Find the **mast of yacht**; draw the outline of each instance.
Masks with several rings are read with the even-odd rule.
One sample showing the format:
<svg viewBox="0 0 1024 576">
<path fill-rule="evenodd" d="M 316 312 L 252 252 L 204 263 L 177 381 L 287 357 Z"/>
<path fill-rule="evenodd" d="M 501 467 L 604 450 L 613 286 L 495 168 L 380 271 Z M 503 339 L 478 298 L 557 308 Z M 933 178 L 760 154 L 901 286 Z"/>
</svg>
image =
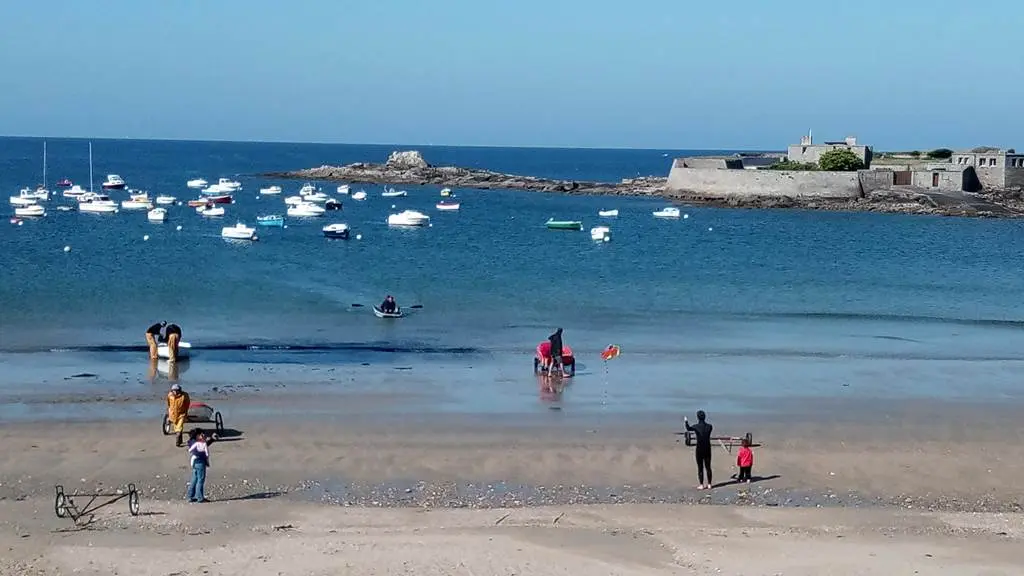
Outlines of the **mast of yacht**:
<svg viewBox="0 0 1024 576">
<path fill-rule="evenodd" d="M 92 150 L 92 146 L 90 141 L 89 143 L 89 175 L 90 187 L 89 189 L 90 193 L 93 192 L 93 169 Z"/>
<path fill-rule="evenodd" d="M 47 151 L 46 142 L 44 139 L 43 146 L 43 167 L 42 171 L 43 179 L 42 184 L 43 190 L 47 188 L 46 170 L 47 168 Z"/>
</svg>

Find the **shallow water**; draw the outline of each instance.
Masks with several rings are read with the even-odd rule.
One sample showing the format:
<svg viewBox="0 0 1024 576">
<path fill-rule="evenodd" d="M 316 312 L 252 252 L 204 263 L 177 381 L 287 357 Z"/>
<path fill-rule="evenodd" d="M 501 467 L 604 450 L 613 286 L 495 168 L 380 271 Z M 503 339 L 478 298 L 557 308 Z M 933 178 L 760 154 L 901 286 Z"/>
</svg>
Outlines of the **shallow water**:
<svg viewBox="0 0 1024 576">
<path fill-rule="evenodd" d="M 251 245 L 228 244 L 219 238 L 220 227 L 261 214 L 284 213 L 283 197 L 296 192 L 300 182 L 280 182 L 286 193 L 270 200 L 256 193 L 271 182 L 251 173 L 384 158 L 392 147 L 124 141 L 94 142 L 97 187 L 106 172 L 119 172 L 134 187 L 190 199 L 187 178 L 236 176 L 245 186 L 223 220 L 205 220 L 186 206 L 172 207 L 168 224 L 149 224 L 141 211 L 105 216 L 56 211 L 53 199 L 46 218 L 0 229 L 0 398 L 93 394 L 156 395 L 167 385 L 166 375 L 149 382 L 141 331 L 155 319 L 179 322 L 198 353 L 179 380 L 199 391 L 234 382 L 281 386 L 280 393 L 358 394 L 361 386 L 412 400 L 375 404 L 369 410 L 497 413 L 542 410 L 593 412 L 690 408 L 697 403 L 718 409 L 744 410 L 745 398 L 824 396 L 1020 400 L 1016 376 L 1024 356 L 1024 285 L 1018 280 L 1024 257 L 1016 247 L 1024 222 L 862 214 L 684 208 L 690 218 L 665 222 L 649 215 L 665 203 L 656 199 L 567 196 L 528 192 L 455 190 L 464 206 L 459 213 L 437 213 L 438 187 L 408 187 L 408 198 L 383 199 L 374 185 L 366 202 L 346 200 L 342 213 L 311 221 L 289 220 L 287 229 L 261 229 L 261 241 Z M 608 180 L 668 171 L 666 151 L 524 150 L 422 147 L 428 160 L 564 178 Z M 559 400 L 543 399 L 530 369 L 532 349 L 558 324 L 580 358 L 581 372 Z M 0 139 L 0 186 L 11 194 L 39 179 L 40 140 Z M 50 182 L 66 176 L 82 184 L 87 176 L 86 141 L 49 140 Z M 584 233 L 547 231 L 542 224 L 550 217 L 582 219 L 587 227 L 599 224 L 598 209 L 618 207 L 610 243 L 595 243 Z M 431 213 L 432 228 L 392 230 L 383 223 L 392 205 Z M 366 306 L 394 293 L 400 304 L 424 306 L 399 322 L 375 319 Z M 324 240 L 318 228 L 333 221 L 346 221 L 363 240 Z M 623 356 L 604 367 L 597 353 L 611 342 L 622 346 Z M 81 371 L 97 373 L 98 378 L 64 379 Z"/>
</svg>

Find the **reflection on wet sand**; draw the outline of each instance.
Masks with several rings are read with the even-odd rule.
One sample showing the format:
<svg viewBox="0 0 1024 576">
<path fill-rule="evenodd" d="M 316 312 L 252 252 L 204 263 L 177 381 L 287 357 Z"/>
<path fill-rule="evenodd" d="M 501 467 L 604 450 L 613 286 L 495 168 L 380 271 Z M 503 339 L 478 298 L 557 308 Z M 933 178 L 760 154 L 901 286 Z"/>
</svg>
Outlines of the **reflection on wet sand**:
<svg viewBox="0 0 1024 576">
<path fill-rule="evenodd" d="M 180 375 L 187 371 L 189 364 L 188 362 L 172 362 L 162 359 L 158 361 L 157 368 L 160 373 L 166 375 L 169 381 L 176 382 L 179 380 Z"/>
<path fill-rule="evenodd" d="M 539 392 L 541 401 L 550 403 L 561 402 L 564 390 L 569 379 L 564 378 L 559 375 L 551 375 L 547 373 L 538 373 L 536 376 L 538 383 Z"/>
</svg>

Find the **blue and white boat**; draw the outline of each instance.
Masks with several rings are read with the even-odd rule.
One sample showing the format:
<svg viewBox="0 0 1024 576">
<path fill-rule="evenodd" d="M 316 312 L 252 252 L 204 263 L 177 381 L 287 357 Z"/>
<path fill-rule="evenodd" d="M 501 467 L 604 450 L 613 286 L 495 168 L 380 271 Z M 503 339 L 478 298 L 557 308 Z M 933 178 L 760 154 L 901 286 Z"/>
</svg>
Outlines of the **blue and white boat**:
<svg viewBox="0 0 1024 576">
<path fill-rule="evenodd" d="M 257 216 L 257 225 L 264 226 L 283 227 L 284 223 L 284 217 L 280 215 L 267 215 L 263 216 Z"/>
</svg>

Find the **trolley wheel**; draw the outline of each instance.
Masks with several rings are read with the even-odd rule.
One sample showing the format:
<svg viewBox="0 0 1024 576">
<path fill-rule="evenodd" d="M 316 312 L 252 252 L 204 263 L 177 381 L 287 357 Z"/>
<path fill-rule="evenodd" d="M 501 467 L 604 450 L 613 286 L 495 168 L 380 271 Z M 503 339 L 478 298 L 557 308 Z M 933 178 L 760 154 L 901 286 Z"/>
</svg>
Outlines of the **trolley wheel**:
<svg viewBox="0 0 1024 576">
<path fill-rule="evenodd" d="M 686 446 L 690 447 L 694 446 L 695 442 L 695 438 L 693 432 L 687 430 L 684 433 L 684 442 Z"/>
<path fill-rule="evenodd" d="M 128 489 L 128 503 L 130 514 L 133 516 L 138 516 L 140 512 L 140 503 L 137 489 L 134 484 L 129 484 Z"/>
<path fill-rule="evenodd" d="M 539 360 L 535 357 L 534 356 L 533 363 L 533 369 L 536 374 L 539 370 L 540 364 Z"/>
<path fill-rule="evenodd" d="M 749 432 L 745 434 L 745 439 L 752 447 L 753 445 L 753 438 L 752 433 Z"/>
<path fill-rule="evenodd" d="M 59 485 L 56 487 L 55 506 L 55 512 L 57 517 L 64 518 L 68 516 L 67 503 L 67 499 L 63 491 L 63 487 Z"/>
<path fill-rule="evenodd" d="M 217 433 L 223 433 L 224 429 L 224 424 L 222 416 L 220 412 L 216 410 L 214 417 L 215 429 Z"/>
<path fill-rule="evenodd" d="M 162 424 L 162 433 L 165 435 L 171 435 L 172 432 L 171 425 L 168 415 L 165 413 L 163 417 Z"/>
<path fill-rule="evenodd" d="M 575 376 L 576 370 L 576 366 L 575 359 L 573 358 L 568 363 L 564 363 L 568 370 L 570 376 Z"/>
</svg>

